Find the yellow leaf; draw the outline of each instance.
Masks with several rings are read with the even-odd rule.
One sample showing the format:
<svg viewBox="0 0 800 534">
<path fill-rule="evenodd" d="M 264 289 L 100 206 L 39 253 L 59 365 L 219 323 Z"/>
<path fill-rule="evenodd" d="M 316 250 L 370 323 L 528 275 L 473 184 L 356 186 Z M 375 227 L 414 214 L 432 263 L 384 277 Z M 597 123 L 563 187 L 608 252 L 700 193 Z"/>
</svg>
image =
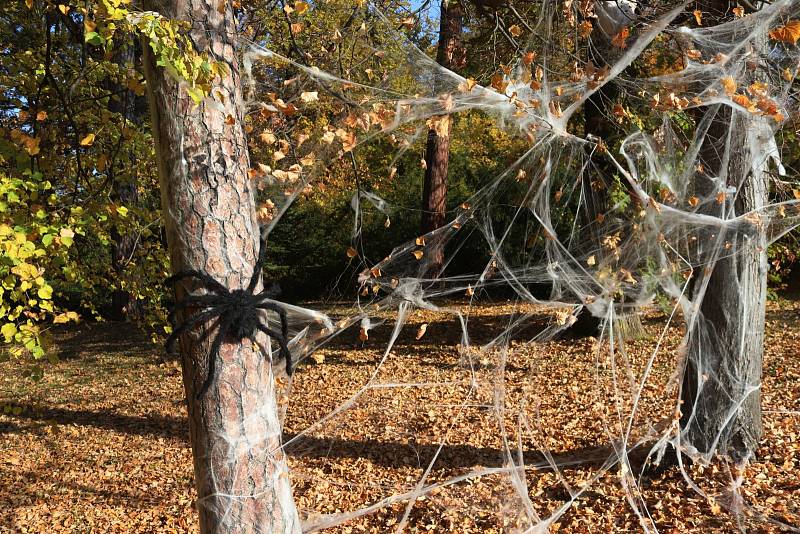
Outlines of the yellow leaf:
<svg viewBox="0 0 800 534">
<path fill-rule="evenodd" d="M 320 364 L 324 363 L 325 359 L 325 355 L 318 353 L 316 353 L 312 355 L 312 359 L 316 362 L 314 363 Z"/>
<path fill-rule="evenodd" d="M 32 9 L 33 5 L 33 0 L 25 0 L 26 6 L 29 8 L 27 9 Z"/>
<path fill-rule="evenodd" d="M 730 76 L 726 76 L 720 80 L 723 87 L 727 95 L 730 96 L 735 93 L 737 88 L 737 84 L 735 80 Z"/>
<path fill-rule="evenodd" d="M 307 103 L 311 102 L 318 101 L 318 92 L 316 91 L 313 91 L 309 92 L 305 92 L 301 93 L 300 97 L 302 101 Z"/>
<path fill-rule="evenodd" d="M 733 7 L 732 11 L 735 16 L 739 18 L 743 17 L 744 15 L 744 8 L 740 6 L 738 6 L 734 8 Z"/>
<path fill-rule="evenodd" d="M 689 206 L 696 207 L 699 203 L 699 199 L 695 196 L 693 196 L 688 199 Z"/>
<path fill-rule="evenodd" d="M 349 246 L 346 253 L 348 258 L 353 258 L 357 256 L 358 254 L 357 250 L 353 247 L 351 246 L 350 248 Z"/>
<path fill-rule="evenodd" d="M 38 289 L 37 294 L 39 298 L 45 300 L 49 300 L 52 298 L 52 294 L 53 290 L 51 286 L 45 285 Z"/>
<path fill-rule="evenodd" d="M 70 7 L 65 5 L 60 4 L 58 7 L 59 11 L 64 15 L 67 15 L 70 9 Z"/>
<path fill-rule="evenodd" d="M 48 116 L 48 115 L 46 111 L 41 111 L 37 113 L 36 120 L 40 122 L 46 120 Z"/>
<path fill-rule="evenodd" d="M 12 340 L 14 336 L 17 332 L 17 328 L 15 324 L 11 323 L 6 323 L 0 329 L 0 333 L 4 336 L 6 343 Z"/>
<path fill-rule="evenodd" d="M 698 10 L 693 10 L 693 14 L 698 25 L 702 25 L 702 11 Z"/>
<path fill-rule="evenodd" d="M 88 147 L 92 146 L 95 140 L 95 133 L 91 133 L 87 135 L 80 141 L 80 146 L 87 147 Z"/>
<path fill-rule="evenodd" d="M 522 29 L 516 24 L 509 27 L 508 30 L 511 35 L 516 38 L 522 35 Z"/>
<path fill-rule="evenodd" d="M 420 259 L 424 256 L 424 252 L 421 250 L 417 250 L 413 251 L 413 253 L 414 257 L 418 260 L 422 260 Z"/>
<path fill-rule="evenodd" d="M 309 9 L 309 4 L 303 1 L 297 1 L 294 5 L 295 10 L 298 15 L 302 15 L 306 13 Z"/>
<path fill-rule="evenodd" d="M 424 236 L 420 236 L 415 239 L 415 244 L 418 246 L 425 246 L 425 240 Z"/>
<path fill-rule="evenodd" d="M 478 83 L 474 80 L 469 78 L 467 78 L 458 86 L 458 90 L 462 92 L 470 92 L 477 84 Z"/>
</svg>

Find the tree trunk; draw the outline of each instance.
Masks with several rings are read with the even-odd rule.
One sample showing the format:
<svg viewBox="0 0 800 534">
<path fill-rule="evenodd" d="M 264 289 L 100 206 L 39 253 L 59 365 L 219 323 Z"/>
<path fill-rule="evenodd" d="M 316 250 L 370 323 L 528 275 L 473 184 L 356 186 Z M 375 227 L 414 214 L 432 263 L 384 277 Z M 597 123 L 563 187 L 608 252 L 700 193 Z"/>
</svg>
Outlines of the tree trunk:
<svg viewBox="0 0 800 534">
<path fill-rule="evenodd" d="M 737 242 L 742 249 L 715 262 L 710 273 L 698 273 L 692 289 L 693 300 L 699 301 L 698 316 L 689 333 L 688 356 L 681 393 L 683 443 L 708 456 L 715 452 L 728 455 L 737 461 L 748 458 L 756 449 L 762 433 L 760 391 L 765 320 L 767 273 L 766 239 L 763 232 L 756 231 L 751 239 Z M 735 148 L 736 153 L 728 153 L 732 160 L 728 167 L 747 169 L 753 158 L 759 157 L 737 143 L 730 143 L 729 139 L 754 130 L 754 119 L 737 113 L 732 120 L 730 109 L 722 109 L 712 125 L 701 153 L 701 161 L 711 175 L 719 175 L 726 143 Z M 767 202 L 768 186 L 766 172 L 752 171 L 739 183 L 741 176 L 732 171 L 728 175 L 728 184 L 737 188 L 733 211 L 736 216 L 764 206 Z M 721 208 L 730 211 L 730 205 Z"/>
<path fill-rule="evenodd" d="M 136 175 L 135 150 L 131 149 L 128 154 L 130 174 L 124 175 L 117 173 L 117 160 L 126 147 L 119 145 L 120 149 L 112 157 L 107 170 L 112 187 L 111 196 L 116 203 L 128 207 L 136 204 L 139 200 Z M 111 230 L 111 257 L 112 269 L 116 275 L 118 285 L 127 266 L 135 251 L 136 235 L 128 229 L 115 225 Z M 146 111 L 137 106 L 137 96 L 131 91 L 120 92 L 123 87 L 112 82 L 108 88 L 111 93 L 119 93 L 111 97 L 108 110 L 121 116 L 125 122 L 142 120 Z M 123 321 L 127 319 L 137 319 L 143 317 L 143 306 L 130 292 L 119 287 L 112 292 L 110 318 L 115 321 Z M 115 62 L 122 65 L 134 62 L 136 55 L 134 45 L 121 47 L 115 55 Z"/>
<path fill-rule="evenodd" d="M 611 183 L 610 178 L 615 170 L 603 151 L 590 146 L 589 162 L 581 176 L 581 187 L 583 198 L 583 212 L 584 228 L 581 232 L 586 238 L 580 241 L 581 253 L 587 254 L 600 253 L 603 249 L 601 245 L 602 229 L 599 215 L 604 213 L 607 204 L 605 200 L 607 187 Z M 619 90 L 614 81 L 609 81 L 588 98 L 583 108 L 584 122 L 584 132 L 587 137 L 592 136 L 600 140 L 608 147 L 616 129 L 612 119 L 611 107 L 618 96 Z M 576 321 L 562 333 L 564 338 L 580 338 L 600 335 L 601 319 L 593 315 L 585 306 L 578 314 Z M 603 53 L 611 49 L 609 38 L 598 28 L 593 31 L 593 41 L 600 52 L 591 57 L 592 62 L 602 68 L 607 63 Z M 593 187 L 593 181 L 603 185 L 599 188 Z"/>
<path fill-rule="evenodd" d="M 708 457 L 717 452 L 739 461 L 749 458 L 755 451 L 762 434 L 761 401 L 760 390 L 762 366 L 767 278 L 766 237 L 759 227 L 754 227 L 753 236 L 736 242 L 735 256 L 722 249 L 710 272 L 697 273 L 692 286 L 692 296 L 699 313 L 694 323 L 689 325 L 687 361 L 681 391 L 681 413 L 682 444 Z M 718 206 L 715 215 L 729 218 L 762 207 L 768 202 L 768 175 L 762 165 L 752 165 L 764 157 L 750 149 L 759 144 L 753 137 L 764 131 L 760 127 L 765 118 L 733 111 L 723 106 L 714 116 L 700 152 L 700 161 L 705 169 L 704 176 L 698 176 L 698 193 L 707 196 L 717 192 L 708 176 L 719 176 L 736 189 L 733 207 L 728 200 Z M 708 20 L 717 23 L 727 17 L 730 4 L 727 0 L 708 0 L 698 5 Z"/>
<path fill-rule="evenodd" d="M 246 288 L 256 261 L 259 239 L 252 184 L 248 178 L 248 150 L 243 124 L 243 110 L 239 68 L 234 45 L 235 18 L 230 3 L 223 0 L 196 1 L 171 0 L 162 2 L 166 17 L 192 22 L 192 38 L 198 49 L 227 64 L 230 74 L 214 81 L 211 93 L 225 98 L 195 106 L 184 87 L 156 66 L 152 51 L 146 46 L 145 65 L 165 224 L 173 271 L 196 269 L 204 271 L 231 289 Z M 213 320 L 200 329 L 195 329 L 181 338 L 181 357 L 193 455 L 201 533 L 300 533 L 300 523 L 292 497 L 285 458 L 280 449 L 281 432 L 270 360 L 249 341 L 223 343 L 216 365 L 216 379 L 200 400 L 195 397 L 206 377 L 210 345 L 217 332 Z M 191 290 L 191 282 L 179 284 Z"/>
<path fill-rule="evenodd" d="M 447 175 L 448 175 L 451 118 L 446 116 L 446 127 L 440 127 L 438 132 L 434 129 L 429 130 L 427 140 L 425 157 L 426 167 L 422 199 L 421 234 L 428 234 L 443 226 L 446 220 Z M 451 70 L 463 65 L 464 59 L 462 42 L 463 8 L 458 0 L 442 0 L 440 15 L 440 29 L 437 53 L 437 63 Z M 423 276 L 437 277 L 441 270 L 444 262 L 443 244 L 436 236 L 432 236 L 427 244 L 423 268 Z"/>
</svg>

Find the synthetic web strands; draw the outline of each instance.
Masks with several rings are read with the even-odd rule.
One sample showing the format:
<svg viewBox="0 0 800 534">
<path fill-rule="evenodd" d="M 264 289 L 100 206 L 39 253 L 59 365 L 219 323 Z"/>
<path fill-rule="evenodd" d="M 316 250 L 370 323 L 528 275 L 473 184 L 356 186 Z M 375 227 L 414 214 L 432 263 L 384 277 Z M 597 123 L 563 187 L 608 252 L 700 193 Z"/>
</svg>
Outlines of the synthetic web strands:
<svg viewBox="0 0 800 534">
<path fill-rule="evenodd" d="M 416 161 L 429 128 L 449 134 L 453 117 L 488 116 L 521 147 L 505 170 L 486 182 L 439 230 L 398 245 L 386 258 L 373 264 L 362 232 L 364 217 L 402 218 L 403 209 L 360 185 L 349 203 L 355 212 L 352 257 L 364 263 L 356 306 L 332 316 L 288 306 L 294 358 L 300 361 L 353 325 L 365 339 L 383 323 L 392 331 L 366 382 L 348 385 L 346 398 L 324 398 L 325 411 L 283 444 L 295 454 L 313 458 L 325 437 L 338 428 L 375 424 L 396 441 L 418 442 L 410 474 L 393 484 L 339 480 L 319 467 L 308 483 L 322 488 L 340 485 L 363 498 L 362 506 L 326 515 L 299 501 L 307 532 L 321 530 L 392 507 L 391 530 L 403 531 L 419 507 L 433 507 L 468 528 L 543 533 L 608 476 L 623 488 L 633 515 L 616 526 L 658 531 L 640 476 L 642 456 L 655 463 L 674 451 L 686 483 L 711 502 L 743 517 L 756 515 L 740 493 L 745 458 L 735 454 L 759 420 L 739 421 L 760 395 L 760 354 L 740 365 L 725 355 L 746 353 L 763 342 L 765 247 L 800 223 L 800 202 L 779 197 L 790 190 L 775 135 L 796 112 L 795 78 L 800 66 L 798 47 L 780 36 L 788 22 L 800 18 L 800 2 L 781 0 L 745 16 L 711 27 L 688 28 L 684 4 L 650 12 L 616 11 L 616 2 L 596 3 L 597 26 L 588 41 L 594 62 L 582 62 L 558 45 L 574 27 L 562 18 L 562 3 L 543 2 L 529 44 L 486 88 L 439 66 L 407 40 L 377 8 L 356 9 L 335 37 L 332 56 L 302 64 L 270 50 L 268 43 L 244 45 L 251 117 L 263 133 L 273 164 L 256 166 L 253 173 L 265 198 L 266 234 L 273 230 L 290 205 L 309 185 L 338 173 L 358 173 L 358 156 L 382 162 L 390 182 Z M 595 466 L 580 480 L 566 469 L 586 458 L 553 453 L 561 438 L 544 435 L 541 424 L 553 401 L 537 396 L 537 380 L 544 380 L 547 362 L 524 362 L 542 371 L 522 375 L 523 386 L 510 384 L 523 351 L 545 346 L 588 312 L 600 320 L 599 334 L 584 347 L 595 355 L 592 408 L 578 401 L 558 409 L 595 420 L 596 434 Z M 415 309 L 451 314 L 460 328 L 459 359 L 445 379 L 414 366 L 396 344 Z M 627 110 L 608 101 L 605 119 L 630 130 L 616 150 L 582 127 L 578 117 L 613 85 L 632 105 L 650 109 L 646 122 L 621 121 Z M 470 306 L 452 305 L 452 299 L 506 289 L 517 299 L 503 326 L 489 336 L 471 320 Z M 497 454 L 482 467 L 464 466 L 442 473 L 439 462 L 457 442 L 455 427 L 474 418 L 487 436 L 473 438 Z M 414 435 L 412 421 L 382 419 L 382 405 L 402 401 L 409 390 L 419 390 L 441 414 L 434 435 Z M 483 269 L 471 274 L 449 274 L 450 262 L 475 236 L 482 236 L 490 255 Z M 666 322 L 645 353 L 632 351 L 631 337 L 656 301 L 667 306 Z M 719 451 L 732 459 L 731 471 L 722 485 L 703 484 L 685 462 L 710 463 Z M 658 77 L 637 77 L 656 49 L 674 60 Z M 538 482 L 545 472 L 560 493 L 558 506 L 541 506 Z M 445 266 L 440 277 L 428 276 L 431 246 L 445 247 Z M 436 406 L 440 390 L 460 403 Z M 660 405 L 647 404 L 645 392 L 658 389 Z M 394 154 L 390 161 L 375 156 L 374 146 Z M 680 344 L 669 346 L 668 332 L 685 336 Z"/>
</svg>

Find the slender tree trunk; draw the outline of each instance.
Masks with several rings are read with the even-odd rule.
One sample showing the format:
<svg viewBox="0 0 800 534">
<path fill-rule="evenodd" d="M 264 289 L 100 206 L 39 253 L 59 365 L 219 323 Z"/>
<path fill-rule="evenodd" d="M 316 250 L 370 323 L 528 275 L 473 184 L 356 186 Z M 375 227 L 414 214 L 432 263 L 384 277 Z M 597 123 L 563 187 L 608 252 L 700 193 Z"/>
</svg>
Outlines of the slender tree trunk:
<svg viewBox="0 0 800 534">
<path fill-rule="evenodd" d="M 590 164 L 584 170 L 581 176 L 581 187 L 583 199 L 583 213 L 584 229 L 580 232 L 585 237 L 579 242 L 585 253 L 601 252 L 602 225 L 600 219 L 607 206 L 606 198 L 609 179 L 615 170 L 600 148 L 590 148 Z M 614 81 L 610 81 L 600 88 L 588 98 L 583 108 L 584 122 L 584 132 L 587 137 L 592 136 L 602 141 L 605 147 L 609 146 L 616 129 L 610 108 L 618 97 L 619 90 Z M 574 324 L 564 331 L 563 336 L 569 338 L 579 338 L 599 335 L 601 320 L 584 307 L 579 313 Z M 590 59 L 599 69 L 606 65 L 605 53 L 611 48 L 609 38 L 597 27 L 593 32 L 593 42 L 599 52 Z"/>
<path fill-rule="evenodd" d="M 436 130 L 430 129 L 428 133 L 425 157 L 426 167 L 422 199 L 421 234 L 428 234 L 443 226 L 446 221 L 446 202 L 448 183 L 447 178 L 448 174 L 451 118 L 446 116 L 446 127 Z M 436 62 L 450 70 L 463 65 L 464 60 L 462 40 L 463 7 L 458 0 L 442 0 L 440 15 L 440 28 Z M 438 275 L 443 267 L 444 257 L 443 243 L 434 236 L 427 245 L 424 263 L 424 275 L 434 277 Z"/>
<path fill-rule="evenodd" d="M 230 289 L 246 287 L 256 260 L 259 240 L 253 188 L 247 176 L 249 161 L 245 133 L 239 68 L 234 45 L 235 22 L 231 4 L 223 0 L 170 0 L 161 2 L 165 16 L 191 21 L 194 46 L 228 65 L 230 75 L 213 83 L 212 94 L 224 96 L 213 103 L 193 104 L 183 85 L 170 78 L 164 70 L 156 67 L 151 50 L 146 46 L 145 67 L 160 181 L 162 205 L 173 270 L 194 269 L 205 271 Z M 216 365 L 216 380 L 199 400 L 195 395 L 206 377 L 210 342 L 216 334 L 214 321 L 205 324 L 205 332 L 192 331 L 181 339 L 181 353 L 201 529 L 202 533 L 300 533 L 300 525 L 292 497 L 285 459 L 280 449 L 281 430 L 275 396 L 275 387 L 270 362 L 250 341 L 223 343 Z"/>
<path fill-rule="evenodd" d="M 113 154 L 107 171 L 112 185 L 112 199 L 121 205 L 128 207 L 138 204 L 139 198 L 137 184 L 135 157 L 135 150 L 130 150 L 128 155 L 124 156 L 122 154 L 127 148 L 121 145 L 119 151 Z M 133 232 L 115 225 L 111 231 L 111 257 L 112 269 L 120 282 L 127 265 L 135 252 L 136 236 Z M 107 88 L 113 93 L 120 93 L 110 98 L 109 110 L 120 115 L 125 122 L 143 119 L 145 110 L 137 106 L 137 96 L 131 91 L 119 92 L 123 88 L 113 83 Z M 142 318 L 144 308 L 131 293 L 125 289 L 117 288 L 112 293 L 110 316 L 113 321 Z M 116 63 L 123 65 L 134 62 L 136 55 L 134 45 L 121 47 L 115 58 Z M 121 174 L 117 172 L 117 161 L 122 156 L 122 160 L 129 159 L 129 174 Z"/>
<path fill-rule="evenodd" d="M 768 270 L 765 234 L 755 224 L 751 236 L 738 241 L 735 256 L 722 249 L 710 272 L 696 273 L 691 295 L 699 305 L 696 321 L 689 325 L 687 362 L 681 391 L 682 413 L 681 423 L 683 444 L 709 457 L 716 452 L 740 461 L 750 457 L 755 451 L 762 434 L 761 397 L 760 393 L 765 322 L 765 308 Z M 716 216 L 732 217 L 763 207 L 768 201 L 768 175 L 762 163 L 764 156 L 751 148 L 760 145 L 756 137 L 765 131 L 771 132 L 763 117 L 733 111 L 724 106 L 716 111 L 700 152 L 700 161 L 705 169 L 704 175 L 698 177 L 698 191 L 704 196 L 713 195 L 717 191 L 709 177 L 719 177 L 736 190 L 735 199 L 715 204 Z M 724 0 L 706 0 L 697 6 L 706 13 L 705 19 L 717 24 L 729 16 L 730 1 Z"/>
</svg>

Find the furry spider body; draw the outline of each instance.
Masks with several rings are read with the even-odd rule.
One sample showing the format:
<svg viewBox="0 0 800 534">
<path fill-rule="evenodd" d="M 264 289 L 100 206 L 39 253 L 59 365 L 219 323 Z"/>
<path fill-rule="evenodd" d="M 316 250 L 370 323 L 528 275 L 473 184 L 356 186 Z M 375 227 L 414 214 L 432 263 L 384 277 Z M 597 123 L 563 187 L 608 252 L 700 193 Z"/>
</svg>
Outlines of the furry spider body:
<svg viewBox="0 0 800 534">
<path fill-rule="evenodd" d="M 165 281 L 166 285 L 171 286 L 183 280 L 194 279 L 202 283 L 208 293 L 201 295 L 188 294 L 172 306 L 169 315 L 169 319 L 174 328 L 166 343 L 166 349 L 171 354 L 174 350 L 175 344 L 181 335 L 198 325 L 216 318 L 217 334 L 212 343 L 209 355 L 207 377 L 197 394 L 197 398 L 202 397 L 214 380 L 216 359 L 223 341 L 227 339 L 239 342 L 255 335 L 257 330 L 266 334 L 277 341 L 286 363 L 286 371 L 290 376 L 293 371 L 291 356 L 288 346 L 288 322 L 285 309 L 274 302 L 266 302 L 269 298 L 268 291 L 254 292 L 259 280 L 265 257 L 266 244 L 262 241 L 258 260 L 255 265 L 252 276 L 246 289 L 230 290 L 205 272 L 194 270 L 187 270 L 176 273 Z M 279 317 L 281 328 L 279 333 L 269 327 L 264 320 L 262 311 L 273 312 Z M 177 314 L 188 309 L 199 309 L 189 314 L 179 326 L 176 322 Z"/>
</svg>

